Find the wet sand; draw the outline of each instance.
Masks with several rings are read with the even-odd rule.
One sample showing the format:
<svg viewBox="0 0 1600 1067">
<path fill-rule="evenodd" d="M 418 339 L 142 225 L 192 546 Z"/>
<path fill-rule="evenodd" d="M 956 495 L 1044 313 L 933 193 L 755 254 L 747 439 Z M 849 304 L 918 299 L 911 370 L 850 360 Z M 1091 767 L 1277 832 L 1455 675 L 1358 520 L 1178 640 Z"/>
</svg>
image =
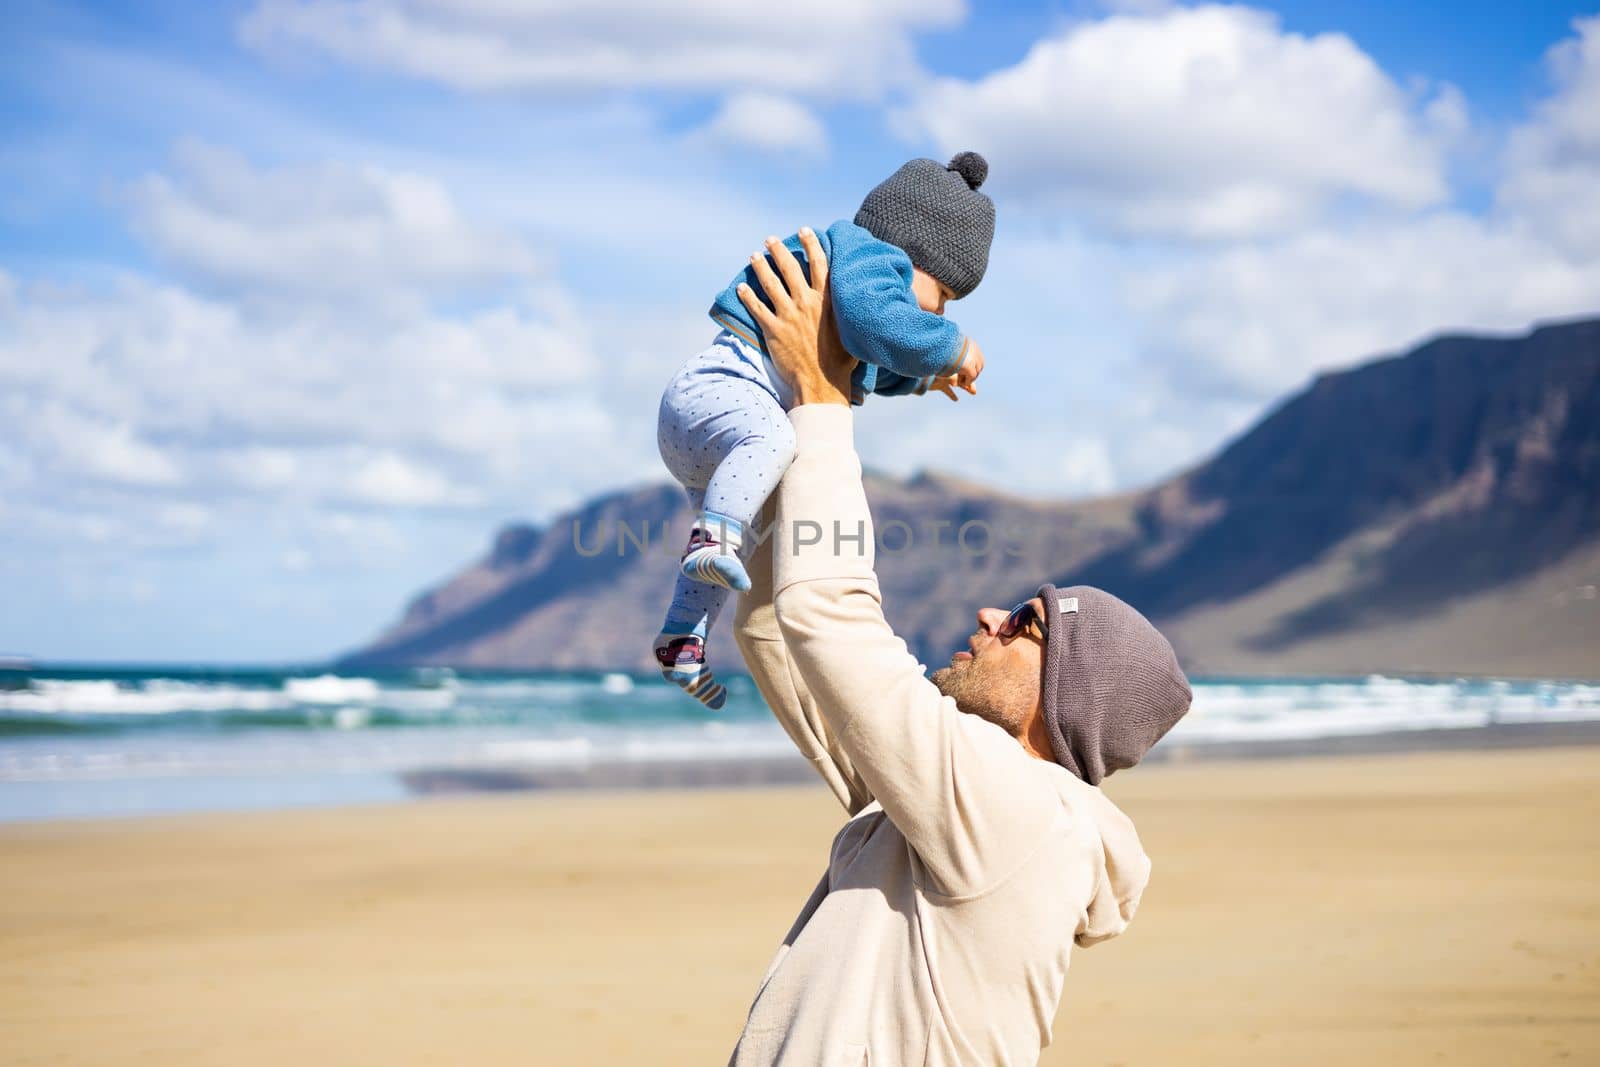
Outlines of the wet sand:
<svg viewBox="0 0 1600 1067">
<path fill-rule="evenodd" d="M 438 799 L 392 807 L 0 826 L 0 1027 L 6 1064 L 722 1064 L 767 961 L 820 871 L 841 814 L 817 786 L 692 791 L 521 793 Z M 1046 1064 L 1579 1064 L 1600 1062 L 1600 746 L 1171 764 L 1120 774 L 1107 791 L 1134 816 L 1156 868 L 1142 911 L 1126 936 L 1076 955 Z"/>
</svg>

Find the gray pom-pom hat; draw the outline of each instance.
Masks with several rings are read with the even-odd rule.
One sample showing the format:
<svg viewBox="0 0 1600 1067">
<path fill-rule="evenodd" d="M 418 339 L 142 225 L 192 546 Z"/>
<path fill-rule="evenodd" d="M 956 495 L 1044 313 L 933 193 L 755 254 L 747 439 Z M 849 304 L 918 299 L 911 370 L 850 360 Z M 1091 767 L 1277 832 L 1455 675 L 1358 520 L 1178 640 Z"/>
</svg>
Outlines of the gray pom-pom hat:
<svg viewBox="0 0 1600 1067">
<path fill-rule="evenodd" d="M 976 152 L 958 153 L 947 165 L 928 159 L 910 160 L 868 194 L 853 221 L 879 239 L 904 250 L 914 265 L 949 287 L 957 299 L 975 290 L 985 274 L 995 226 L 995 207 L 988 196 L 978 191 L 988 174 L 988 162 Z"/>
</svg>

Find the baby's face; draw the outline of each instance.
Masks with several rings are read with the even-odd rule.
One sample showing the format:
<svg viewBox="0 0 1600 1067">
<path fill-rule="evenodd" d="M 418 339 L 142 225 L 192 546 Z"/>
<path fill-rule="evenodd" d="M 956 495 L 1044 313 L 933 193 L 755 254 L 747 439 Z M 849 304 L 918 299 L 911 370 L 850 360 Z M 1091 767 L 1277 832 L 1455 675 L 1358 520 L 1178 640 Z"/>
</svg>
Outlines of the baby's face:
<svg viewBox="0 0 1600 1067">
<path fill-rule="evenodd" d="M 943 284 L 919 268 L 915 268 L 912 288 L 920 306 L 923 310 L 936 314 L 942 315 L 947 301 L 955 298 L 954 294 Z"/>
</svg>

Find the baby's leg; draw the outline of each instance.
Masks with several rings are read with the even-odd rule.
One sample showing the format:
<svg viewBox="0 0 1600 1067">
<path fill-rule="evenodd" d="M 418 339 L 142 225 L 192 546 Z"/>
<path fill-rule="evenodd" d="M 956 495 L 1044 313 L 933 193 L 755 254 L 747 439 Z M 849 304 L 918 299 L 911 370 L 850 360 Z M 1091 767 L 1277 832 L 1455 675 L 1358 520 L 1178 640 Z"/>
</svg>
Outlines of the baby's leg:
<svg viewBox="0 0 1600 1067">
<path fill-rule="evenodd" d="M 705 658 L 705 645 L 729 595 L 727 588 L 693 579 L 679 571 L 666 617 L 654 642 L 653 650 L 664 677 L 713 710 L 721 709 L 725 701 L 726 689 L 718 682 Z M 704 489 L 686 488 L 691 506 L 697 513 L 703 508 Z"/>
<path fill-rule="evenodd" d="M 701 580 L 719 581 L 724 576 L 731 578 L 725 583 L 742 592 L 748 590 L 751 583 L 742 562 L 748 539 L 761 535 L 752 527 L 769 495 L 774 491 L 794 458 L 796 444 L 792 425 L 780 407 L 765 404 L 740 413 L 742 425 L 735 440 L 717 464 L 706 486 L 701 523 L 710 536 L 727 543 L 734 553 L 710 551 L 711 545 L 698 551 L 708 562 L 701 564 L 701 570 L 712 570 L 716 577 L 701 576 Z M 686 573 L 691 563 L 685 562 Z"/>
<path fill-rule="evenodd" d="M 741 560 L 749 528 L 793 459 L 795 448 L 793 428 L 776 398 L 764 385 L 714 366 L 703 373 L 680 375 L 663 395 L 658 437 L 661 454 L 669 469 L 685 486 L 704 487 L 703 502 L 697 508 L 689 544 L 681 564 L 682 573 L 692 579 L 739 591 L 749 589 L 749 578 Z"/>
<path fill-rule="evenodd" d="M 658 439 L 661 455 L 669 470 L 686 487 L 695 515 L 672 601 L 653 648 L 664 675 L 711 708 L 720 708 L 726 692 L 714 679 L 704 657 L 705 644 L 731 589 L 749 589 L 749 579 L 740 557 L 759 534 L 750 529 L 768 495 L 777 485 L 795 453 L 792 427 L 776 398 L 762 385 L 739 375 L 736 361 L 677 377 L 662 397 Z M 704 355 L 718 360 L 720 346 L 715 346 Z"/>
</svg>

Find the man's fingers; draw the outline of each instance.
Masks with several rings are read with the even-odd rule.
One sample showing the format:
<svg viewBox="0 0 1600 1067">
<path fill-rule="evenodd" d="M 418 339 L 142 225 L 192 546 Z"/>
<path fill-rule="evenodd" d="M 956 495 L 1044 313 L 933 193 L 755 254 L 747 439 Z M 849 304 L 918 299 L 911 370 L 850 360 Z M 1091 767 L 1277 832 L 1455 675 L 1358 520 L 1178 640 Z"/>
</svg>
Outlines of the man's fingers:
<svg viewBox="0 0 1600 1067">
<path fill-rule="evenodd" d="M 807 258 L 812 289 L 819 292 L 825 291 L 828 277 L 828 264 L 826 255 L 823 251 L 816 233 L 809 227 L 803 227 L 799 232 L 799 237 Z"/>
<path fill-rule="evenodd" d="M 977 395 L 977 391 L 975 382 L 969 382 L 961 385 L 961 387 L 971 395 Z"/>
<path fill-rule="evenodd" d="M 805 275 L 793 253 L 777 237 L 769 237 L 766 242 L 767 248 L 776 264 L 791 297 L 796 297 L 807 288 Z"/>
<path fill-rule="evenodd" d="M 736 292 L 740 300 L 750 312 L 758 325 L 765 334 L 776 322 L 776 318 L 772 312 L 749 285 L 741 282 L 737 287 Z"/>
<path fill-rule="evenodd" d="M 958 401 L 958 397 L 955 392 L 950 380 L 942 380 L 934 384 L 933 388 L 947 396 L 952 401 Z"/>
<path fill-rule="evenodd" d="M 760 253 L 751 257 L 751 267 L 764 293 L 776 308 L 782 309 L 787 303 L 792 303 L 789 290 L 773 271 L 765 256 Z"/>
</svg>

